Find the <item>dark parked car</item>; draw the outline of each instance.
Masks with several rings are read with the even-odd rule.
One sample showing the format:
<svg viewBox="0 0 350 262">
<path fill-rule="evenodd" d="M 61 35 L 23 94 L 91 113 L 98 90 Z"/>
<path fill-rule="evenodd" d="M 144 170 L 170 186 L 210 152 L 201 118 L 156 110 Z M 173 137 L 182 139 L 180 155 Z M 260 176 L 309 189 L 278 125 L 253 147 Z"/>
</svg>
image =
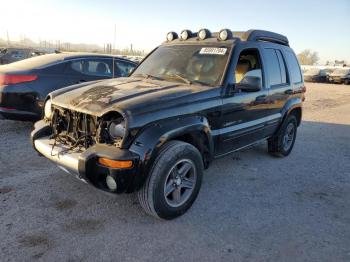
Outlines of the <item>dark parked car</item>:
<svg viewBox="0 0 350 262">
<path fill-rule="evenodd" d="M 350 84 L 350 69 L 342 68 L 341 69 L 337 69 L 331 73 L 328 77 L 328 81 L 331 83 L 348 84 Z"/>
<path fill-rule="evenodd" d="M 268 151 L 275 156 L 287 156 L 292 150 L 302 115 L 302 105 L 305 89 L 300 67 L 286 37 L 272 32 L 251 29 L 243 34 L 224 29 L 215 34 L 204 28 L 196 34 L 184 29 L 179 38 L 173 31 L 167 35 L 167 41 L 149 54 L 129 77 L 71 86 L 50 93 L 45 102 L 45 118 L 36 123 L 31 138 L 34 148 L 41 154 L 56 163 L 64 170 L 76 175 L 80 179 L 102 190 L 112 193 L 127 193 L 138 191 L 139 202 L 146 212 L 160 218 L 171 219 L 184 213 L 194 202 L 200 189 L 203 172 L 214 159 L 261 141 L 268 140 Z"/>
<path fill-rule="evenodd" d="M 10 47 L 8 48 L 3 48 L 0 52 L 0 65 L 5 64 L 7 64 L 29 58 L 41 55 L 53 53 L 58 53 L 60 52 L 54 49 L 44 48 L 22 48 Z"/>
<path fill-rule="evenodd" d="M 63 87 L 78 83 L 117 77 L 125 77 L 134 69 L 137 64 L 129 60 L 106 55 L 87 54 L 65 53 L 59 54 L 50 54 L 24 60 L 7 65 L 0 66 L 0 117 L 17 120 L 39 120 L 42 116 L 42 109 L 44 100 L 48 93 Z"/>
<path fill-rule="evenodd" d="M 315 68 L 307 70 L 304 74 L 304 81 L 309 82 L 317 82 L 324 83 L 328 81 L 328 77 L 329 75 L 332 71 L 329 69 L 322 69 Z"/>
</svg>

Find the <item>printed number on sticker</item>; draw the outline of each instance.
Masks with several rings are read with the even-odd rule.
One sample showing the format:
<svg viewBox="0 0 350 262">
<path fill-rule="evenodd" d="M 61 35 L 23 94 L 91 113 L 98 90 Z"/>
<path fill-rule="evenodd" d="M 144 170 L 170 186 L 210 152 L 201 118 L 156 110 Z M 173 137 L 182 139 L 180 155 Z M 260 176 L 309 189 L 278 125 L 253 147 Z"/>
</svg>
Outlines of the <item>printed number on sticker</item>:
<svg viewBox="0 0 350 262">
<path fill-rule="evenodd" d="M 223 48 L 209 47 L 205 47 L 200 50 L 200 54 L 204 54 L 219 55 L 225 55 L 227 50 L 227 48 Z"/>
</svg>

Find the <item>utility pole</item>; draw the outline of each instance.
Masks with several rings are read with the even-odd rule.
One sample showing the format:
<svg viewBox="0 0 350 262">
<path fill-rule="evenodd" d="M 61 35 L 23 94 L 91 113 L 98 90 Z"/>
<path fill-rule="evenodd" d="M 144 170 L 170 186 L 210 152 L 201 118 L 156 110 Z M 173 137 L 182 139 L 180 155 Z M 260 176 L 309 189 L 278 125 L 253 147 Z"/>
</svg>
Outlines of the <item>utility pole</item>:
<svg viewBox="0 0 350 262">
<path fill-rule="evenodd" d="M 114 29 L 114 33 L 113 46 L 113 50 L 115 50 L 116 46 L 116 25 L 115 23 Z"/>
<path fill-rule="evenodd" d="M 7 31 L 7 45 L 10 46 L 10 41 L 8 29 Z"/>
</svg>

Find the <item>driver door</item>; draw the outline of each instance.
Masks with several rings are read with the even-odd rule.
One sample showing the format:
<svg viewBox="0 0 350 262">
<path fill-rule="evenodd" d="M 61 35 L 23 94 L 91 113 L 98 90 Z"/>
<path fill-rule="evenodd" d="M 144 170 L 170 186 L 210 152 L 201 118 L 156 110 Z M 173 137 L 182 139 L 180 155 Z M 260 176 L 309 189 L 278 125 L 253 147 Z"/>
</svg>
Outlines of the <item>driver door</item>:
<svg viewBox="0 0 350 262">
<path fill-rule="evenodd" d="M 232 90 L 223 98 L 222 117 L 219 140 L 219 147 L 218 154 L 221 155 L 231 152 L 246 146 L 264 138 L 265 138 L 264 128 L 268 121 L 272 121 L 269 117 L 269 113 L 268 91 L 264 82 L 265 78 L 261 56 L 258 48 L 249 48 L 241 51 L 239 56 L 235 59 L 234 64 L 233 81 Z M 250 89 L 239 89 L 240 83 L 246 81 L 246 76 L 252 76 L 256 77 L 260 77 L 260 83 L 256 82 L 256 90 Z M 242 72 L 242 64 L 245 64 L 246 68 Z M 248 67 L 246 65 L 249 60 Z"/>
</svg>

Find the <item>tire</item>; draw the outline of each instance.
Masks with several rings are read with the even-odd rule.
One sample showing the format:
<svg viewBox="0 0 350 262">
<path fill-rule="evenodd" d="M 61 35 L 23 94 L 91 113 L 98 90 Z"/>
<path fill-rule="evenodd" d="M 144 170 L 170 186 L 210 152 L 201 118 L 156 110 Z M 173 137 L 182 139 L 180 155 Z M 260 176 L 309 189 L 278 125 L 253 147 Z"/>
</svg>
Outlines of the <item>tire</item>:
<svg viewBox="0 0 350 262">
<path fill-rule="evenodd" d="M 138 192 L 138 197 L 140 204 L 146 213 L 155 217 L 169 220 L 177 217 L 183 214 L 191 207 L 199 192 L 201 185 L 204 167 L 202 157 L 199 151 L 193 145 L 180 141 L 171 141 L 163 145 L 158 154 L 151 168 L 147 178 L 143 186 Z"/>
<path fill-rule="evenodd" d="M 268 152 L 272 155 L 278 157 L 284 157 L 289 155 L 292 150 L 293 149 L 296 138 L 297 132 L 297 120 L 295 115 L 294 114 L 290 114 L 285 120 L 282 125 L 280 131 L 272 137 L 268 139 Z"/>
</svg>

